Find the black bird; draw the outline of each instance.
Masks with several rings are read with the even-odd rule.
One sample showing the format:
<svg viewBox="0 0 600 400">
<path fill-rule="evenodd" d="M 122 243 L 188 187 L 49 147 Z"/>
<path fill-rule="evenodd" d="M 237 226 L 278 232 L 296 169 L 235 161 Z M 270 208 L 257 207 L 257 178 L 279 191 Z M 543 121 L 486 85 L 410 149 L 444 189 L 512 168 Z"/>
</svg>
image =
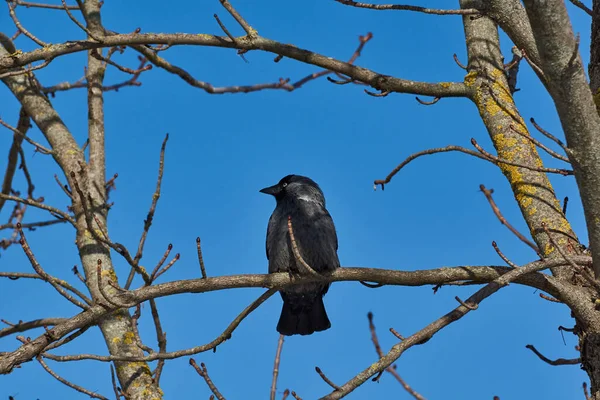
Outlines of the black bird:
<svg viewBox="0 0 600 400">
<path fill-rule="evenodd" d="M 277 202 L 276 207 L 269 220 L 266 241 L 266 251 L 269 262 L 269 273 L 282 272 L 307 274 L 306 268 L 294 255 L 288 228 L 288 218 L 291 219 L 294 237 L 301 257 L 313 270 L 319 273 L 331 272 L 340 266 L 337 254 L 338 244 L 336 230 L 332 219 L 325 206 L 325 198 L 319 186 L 309 178 L 297 175 L 287 175 L 275 185 L 259 191 L 274 196 Z M 280 291 L 283 301 L 283 307 L 276 331 L 284 335 L 308 335 L 318 331 L 324 331 L 331 327 L 322 299 L 329 287 L 329 283 L 315 282 L 292 286 Z"/>
</svg>

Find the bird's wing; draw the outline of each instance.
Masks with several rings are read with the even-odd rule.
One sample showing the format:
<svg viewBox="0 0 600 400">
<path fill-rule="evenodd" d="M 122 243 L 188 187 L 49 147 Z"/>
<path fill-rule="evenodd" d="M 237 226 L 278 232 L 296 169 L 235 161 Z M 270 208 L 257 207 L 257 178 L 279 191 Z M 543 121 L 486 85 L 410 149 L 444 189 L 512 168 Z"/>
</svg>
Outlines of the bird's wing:
<svg viewBox="0 0 600 400">
<path fill-rule="evenodd" d="M 271 216 L 268 223 L 266 239 L 265 243 L 266 255 L 268 261 L 269 259 L 269 240 L 272 229 L 273 217 L 273 215 L 271 215 Z"/>
<path fill-rule="evenodd" d="M 339 260 L 337 256 L 338 242 L 337 236 L 334 224 L 331 216 L 327 210 L 323 208 L 311 208 L 309 212 L 307 209 L 300 210 L 296 213 L 292 214 L 292 220 L 294 231 L 294 235 L 301 254 L 306 262 L 314 269 L 319 272 L 328 270 L 332 270 L 339 267 Z"/>
</svg>

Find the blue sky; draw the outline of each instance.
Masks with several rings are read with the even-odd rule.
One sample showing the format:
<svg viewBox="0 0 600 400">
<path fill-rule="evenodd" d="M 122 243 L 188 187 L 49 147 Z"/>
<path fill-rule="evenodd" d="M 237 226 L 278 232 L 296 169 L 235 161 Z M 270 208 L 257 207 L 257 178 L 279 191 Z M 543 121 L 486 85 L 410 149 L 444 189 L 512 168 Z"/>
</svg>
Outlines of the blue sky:
<svg viewBox="0 0 600 400">
<path fill-rule="evenodd" d="M 109 221 L 110 237 L 132 248 L 136 247 L 155 186 L 160 144 L 166 132 L 170 133 L 162 194 L 141 265 L 152 267 L 171 242 L 182 258 L 160 281 L 199 278 L 194 239 L 200 235 L 209 276 L 267 272 L 264 244 L 267 220 L 275 205 L 273 199 L 257 192 L 291 173 L 308 175 L 322 186 L 338 231 L 341 265 L 414 270 L 460 265 L 503 265 L 490 244 L 493 239 L 514 262 L 523 263 L 536 258 L 532 251 L 500 225 L 478 188 L 481 183 L 495 190 L 495 199 L 507 219 L 524 233 L 528 233 L 506 180 L 495 166 L 454 152 L 421 158 L 397 175 L 384 191 L 373 191 L 372 180 L 382 178 L 411 152 L 453 144 L 468 147 L 471 136 L 489 151 L 493 148 L 475 107 L 466 99 L 443 99 L 431 108 L 417 103 L 412 95 L 367 96 L 359 85 L 338 86 L 323 80 L 310 82 L 300 90 L 214 96 L 189 86 L 179 78 L 156 68 L 141 75 L 142 86 L 105 94 L 107 175 L 119 174 Z M 578 398 L 586 376 L 577 366 L 551 367 L 538 360 L 524 345 L 533 344 L 550 358 L 577 358 L 575 337 L 568 335 L 564 344 L 557 325 L 573 326 L 567 307 L 541 300 L 532 288 L 510 285 L 483 303 L 479 309 L 436 335 L 427 345 L 411 348 L 397 362 L 399 374 L 427 399 L 461 399 Z M 331 1 L 283 2 L 268 0 L 233 4 L 261 35 L 346 60 L 358 45 L 358 35 L 374 33 L 357 64 L 391 76 L 426 81 L 462 81 L 464 73 L 451 59 L 454 52 L 466 63 L 461 17 L 351 9 Z M 287 338 L 283 349 L 277 398 L 288 387 L 306 399 L 318 398 L 331 390 L 313 370 L 318 365 L 335 383 L 342 384 L 376 360 L 366 317 L 372 311 L 385 352 L 397 341 L 387 330 L 391 327 L 408 336 L 457 306 L 453 296 L 468 297 L 476 288 L 444 288 L 433 296 L 431 288 L 384 287 L 373 291 L 355 283 L 335 283 L 324 300 L 333 328 L 312 336 Z M 227 399 L 268 397 L 278 336 L 275 327 L 281 307 L 280 296 L 274 296 L 247 318 L 219 350 L 196 355 L 195 360 L 206 363 L 211 377 Z M 186 295 L 157 300 L 170 351 L 208 343 L 244 308 L 263 292 L 257 289 L 237 289 L 217 293 Z M 233 50 L 178 46 L 162 54 L 171 62 L 183 67 L 198 79 L 220 86 L 275 82 L 281 77 L 299 79 L 319 69 L 287 59 L 274 64 L 272 54 L 249 52 L 246 64 Z M 105 27 L 117 31 L 221 33 L 212 15 L 216 12 L 235 35 L 243 33 L 218 2 L 106 2 L 102 8 Z M 78 310 L 42 282 L 0 280 L 0 317 L 9 321 L 72 316 Z M 78 285 L 70 270 L 78 263 L 73 230 L 64 225 L 29 232 L 29 242 L 43 267 L 50 273 Z M 34 361 L 0 379 L 0 400 L 12 394 L 17 400 L 85 397 L 54 380 Z M 527 65 L 521 65 L 516 103 L 525 119 L 533 117 L 548 130 L 563 137 L 553 103 Z M 18 15 L 28 29 L 47 43 L 81 39 L 84 34 L 60 11 L 18 8 Z M 167 363 L 161 380 L 166 399 L 208 398 L 211 392 L 184 358 Z M 67 379 L 111 398 L 109 365 L 92 361 L 58 364 L 48 361 L 52 368 Z M 47 203 L 65 209 L 69 201 L 51 177 L 60 172 L 50 157 L 36 154 L 26 145 L 27 161 L 36 185 L 35 195 L 45 197 Z M 85 90 L 58 93 L 52 102 L 81 145 L 87 136 L 87 104 Z M 44 86 L 79 79 L 83 73 L 85 53 L 59 58 L 37 75 Z M 586 243 L 586 230 L 573 178 L 550 177 L 559 197 L 570 196 L 568 215 L 577 234 Z M 348 397 L 352 399 L 411 398 L 389 374 L 378 383 L 368 382 Z M 93 328 L 75 342 L 57 350 L 56 354 L 107 353 L 99 331 Z M 30 272 L 31 267 L 19 246 L 1 252 L 0 270 Z M 1 117 L 16 125 L 19 106 L 5 86 L 0 87 Z M 578 9 L 569 8 L 576 31 L 581 33 L 581 49 L 589 49 L 589 17 Z M 140 330 L 146 344 L 156 347 L 148 307 L 144 307 Z M 115 59 L 135 69 L 138 57 L 129 49 Z M 19 344 L 13 337 L 0 339 L 0 351 L 13 351 Z M 130 268 L 116 255 L 114 262 L 122 283 Z M 105 83 L 117 83 L 129 77 L 110 68 Z M 4 33 L 15 32 L 7 12 L 0 13 Z M 7 150 L 13 136 L 6 130 L 0 134 L 0 148 Z M 48 218 L 44 213 L 29 209 L 26 222 Z M 508 60 L 512 44 L 504 35 L 501 44 Z M 31 129 L 33 139 L 45 142 L 39 130 Z M 16 186 L 25 190 L 24 178 L 17 173 Z M 28 41 L 20 37 L 16 45 L 30 50 Z M 447 1 L 417 4 L 448 7 Z M 548 166 L 559 165 L 545 157 Z M 1 156 L 1 172 L 7 160 Z"/>
</svg>

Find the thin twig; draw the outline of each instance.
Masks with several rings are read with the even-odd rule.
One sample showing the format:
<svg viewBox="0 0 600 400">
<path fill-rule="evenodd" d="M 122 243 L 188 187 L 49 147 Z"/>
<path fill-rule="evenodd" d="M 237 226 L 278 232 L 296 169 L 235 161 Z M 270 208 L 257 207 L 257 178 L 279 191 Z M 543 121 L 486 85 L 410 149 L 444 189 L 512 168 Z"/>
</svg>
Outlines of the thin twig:
<svg viewBox="0 0 600 400">
<path fill-rule="evenodd" d="M 445 147 L 439 148 L 433 148 L 414 153 L 409 156 L 390 172 L 385 179 L 381 180 L 375 180 L 374 183 L 375 186 L 380 185 L 383 191 L 385 186 L 385 185 L 389 183 L 394 176 L 403 168 L 412 161 L 422 156 L 440 153 L 457 151 L 482 159 L 486 161 L 490 161 L 488 158 L 476 151 L 459 146 L 451 145 Z"/>
<path fill-rule="evenodd" d="M 568 158 L 556 152 L 549 148 L 539 141 L 530 135 L 529 135 L 527 131 L 522 132 L 521 130 L 515 128 L 515 126 L 511 124 L 510 126 L 511 130 L 512 130 L 525 138 L 530 141 L 553 157 L 565 162 L 570 163 Z"/>
<path fill-rule="evenodd" d="M 507 257 L 502 253 L 497 244 L 495 241 L 492 241 L 492 245 L 495 250 L 500 257 L 512 268 L 519 268 L 519 266 L 514 263 Z"/>
<path fill-rule="evenodd" d="M 210 378 L 206 367 L 203 362 L 199 367 L 193 358 L 190 358 L 189 362 L 191 366 L 195 369 L 200 376 L 203 377 L 211 391 L 212 391 L 218 400 L 226 400 L 218 390 Z"/>
<path fill-rule="evenodd" d="M 164 267 L 159 271 L 156 274 L 153 279 L 156 279 L 169 270 L 174 264 L 176 262 L 180 259 L 180 253 L 177 253 L 173 259 Z"/>
<path fill-rule="evenodd" d="M 277 384 L 277 380 L 279 373 L 279 369 L 281 354 L 282 349 L 284 341 L 284 335 L 280 334 L 277 347 L 274 364 L 272 382 L 270 392 L 270 400 L 275 400 L 276 388 Z"/>
<path fill-rule="evenodd" d="M 41 356 L 37 356 L 37 360 L 40 364 L 49 374 L 62 383 L 71 388 L 79 392 L 87 395 L 93 398 L 104 400 L 109 400 L 105 397 L 97 394 L 84 388 L 69 381 L 63 378 L 54 372 L 43 360 Z"/>
<path fill-rule="evenodd" d="M 62 356 L 55 355 L 46 353 L 44 356 L 55 361 L 67 362 L 68 361 L 93 360 L 106 362 L 119 361 L 137 361 L 142 362 L 153 361 L 163 359 L 167 360 L 193 355 L 214 349 L 222 343 L 231 338 L 231 334 L 248 315 L 257 308 L 275 293 L 278 291 L 275 289 L 269 289 L 242 311 L 219 336 L 209 343 L 204 345 L 178 351 L 161 353 L 154 353 L 144 357 L 112 356 L 102 356 L 91 354 L 85 354 Z"/>
<path fill-rule="evenodd" d="M 427 101 L 421 100 L 418 96 L 414 98 L 421 104 L 424 105 L 433 105 L 437 103 L 441 98 L 442 97 L 436 97 L 432 100 L 431 101 Z"/>
<path fill-rule="evenodd" d="M 111 380 L 115 397 L 116 400 L 120 400 L 120 396 L 121 397 L 119 389 L 117 385 L 114 368 L 112 364 L 110 364 L 110 366 Z"/>
<path fill-rule="evenodd" d="M 543 71 L 538 65 L 533 62 L 524 49 L 522 49 L 522 54 L 523 56 L 530 66 L 543 81 L 546 81 L 546 77 Z"/>
<path fill-rule="evenodd" d="M 539 295 L 541 298 L 551 302 L 558 303 L 562 303 L 562 301 L 552 297 L 548 296 L 543 293 L 539 293 Z"/>
<path fill-rule="evenodd" d="M 332 382 L 324 373 L 318 366 L 314 368 L 319 375 L 324 381 L 326 383 L 330 386 L 335 390 L 339 390 L 339 386 Z"/>
<path fill-rule="evenodd" d="M 373 4 L 357 2 L 352 0 L 335 0 L 336 2 L 353 7 L 377 10 L 388 10 L 411 11 L 437 15 L 473 15 L 480 14 L 479 10 L 473 8 L 452 10 L 434 9 L 410 5 L 390 4 Z"/>
<path fill-rule="evenodd" d="M 236 40 L 234 36 L 232 35 L 221 21 L 217 14 L 213 14 L 213 16 L 216 20 L 219 25 L 225 34 L 230 38 L 233 43 L 236 43 Z"/>
<path fill-rule="evenodd" d="M 149 301 L 151 309 L 151 312 L 153 319 L 159 349 L 159 353 L 165 353 L 167 347 L 166 332 L 164 332 L 162 326 L 158 312 L 157 304 L 155 299 L 152 299 Z M 157 366 L 154 372 L 154 382 L 158 387 L 160 379 L 165 363 L 165 359 L 161 359 L 157 361 Z"/>
<path fill-rule="evenodd" d="M 16 324 L 10 324 L 5 321 L 4 322 L 10 326 L 6 328 L 0 329 L 0 338 L 16 333 L 24 332 L 32 329 L 49 326 L 53 326 L 61 323 L 65 321 L 65 318 L 45 318 L 24 322 L 20 321 Z"/>
<path fill-rule="evenodd" d="M 71 13 L 69 8 L 65 0 L 61 0 L 63 5 L 63 7 L 67 14 L 70 19 L 81 29 L 90 37 L 98 42 L 102 42 L 100 38 L 96 37 L 94 34 L 75 18 L 73 14 Z"/>
<path fill-rule="evenodd" d="M 499 209 L 492 197 L 493 189 L 489 190 L 481 183 L 480 188 L 481 192 L 484 194 L 490 205 L 494 213 L 500 222 L 505 226 L 522 241 L 534 250 L 537 254 L 541 254 L 540 250 L 534 243 L 529 240 L 515 228 L 510 224 L 502 214 Z"/>
<path fill-rule="evenodd" d="M 170 244 L 169 244 L 166 251 L 165 252 L 153 270 L 150 276 L 151 281 L 154 281 L 158 272 L 160 268 L 164 263 L 168 257 L 174 245 Z"/>
<path fill-rule="evenodd" d="M 388 366 L 385 370 L 386 371 L 394 376 L 397 380 L 411 396 L 418 400 L 425 400 L 425 398 L 409 386 L 400 376 L 397 372 L 392 366 Z M 379 343 L 378 337 L 376 333 L 376 329 L 373 320 L 373 314 L 370 312 L 367 314 L 369 323 L 369 328 L 371 333 L 371 337 L 376 351 L 380 359 L 384 357 L 384 354 Z M 380 373 L 374 380 L 378 380 L 381 375 Z M 338 386 L 335 390 L 341 390 Z M 398 336 L 402 337 L 398 334 Z"/>
<path fill-rule="evenodd" d="M 233 18 L 237 21 L 247 34 L 249 38 L 253 38 L 257 36 L 257 33 L 245 20 L 233 7 L 227 0 L 220 0 L 221 5 L 230 13 Z"/>
<path fill-rule="evenodd" d="M 200 237 L 197 237 L 196 239 L 197 251 L 198 259 L 201 271 L 202 277 L 204 279 L 208 278 L 207 277 L 206 271 L 203 258 L 201 246 L 201 241 Z"/>
<path fill-rule="evenodd" d="M 49 149 L 43 146 L 29 138 L 25 133 L 16 128 L 15 128 L 8 124 L 0 118 L 0 124 L 10 130 L 15 134 L 23 137 L 24 140 L 36 147 L 36 148 L 40 153 L 45 154 L 53 154 L 52 150 Z"/>
<path fill-rule="evenodd" d="M 169 134 L 167 133 L 161 146 L 157 182 L 155 191 L 152 197 L 151 205 L 144 223 L 143 231 L 140 239 L 135 257 L 133 258 L 133 262 L 137 267 L 143 255 L 143 250 L 149 230 L 152 224 L 157 205 L 161 192 L 161 187 L 164 169 L 164 158 L 166 146 L 169 136 Z M 124 288 L 129 289 L 133 280 L 135 273 L 139 268 L 132 267 Z"/>
<path fill-rule="evenodd" d="M 586 400 L 592 400 L 588 391 L 587 383 L 585 382 L 583 382 L 582 386 L 584 394 Z"/>
<path fill-rule="evenodd" d="M 61 10 L 65 9 L 62 6 L 49 4 L 37 3 L 30 2 L 19 0 L 14 0 L 15 3 L 20 6 L 23 6 L 27 8 L 37 8 L 52 9 Z M 77 10 L 80 8 L 77 6 L 69 6 L 67 7 L 71 10 Z"/>
<path fill-rule="evenodd" d="M 556 241 L 551 234 L 545 222 L 543 221 L 541 225 L 553 247 L 557 250 L 560 255 L 574 270 L 579 272 L 596 290 L 600 291 L 600 281 L 596 280 L 587 270 L 585 267 L 578 265 L 566 254 L 562 248 Z"/>
<path fill-rule="evenodd" d="M 25 204 L 48 211 L 52 214 L 58 215 L 69 222 L 74 225 L 75 223 L 74 219 L 68 214 L 54 207 L 48 206 L 32 199 L 25 199 L 17 196 L 7 195 L 0 193 L 0 198 L 17 202 Z"/>
<path fill-rule="evenodd" d="M 581 364 L 581 358 L 569 359 L 560 358 L 555 360 L 551 360 L 546 357 L 542 354 L 532 345 L 528 343 L 525 347 L 530 350 L 535 354 L 543 361 L 553 366 L 566 365 L 570 365 Z"/>
<path fill-rule="evenodd" d="M 544 129 L 538 124 L 537 123 L 533 117 L 529 119 L 531 120 L 530 121 L 539 132 L 556 143 L 568 154 L 568 149 L 566 145 L 559 139 Z"/>
<path fill-rule="evenodd" d="M 49 45 L 36 37 L 23 27 L 18 18 L 15 12 L 16 4 L 13 7 L 13 1 L 9 0 L 7 2 L 9 13 L 16 27 L 25 35 L 37 44 L 42 47 L 46 47 Z"/>
<path fill-rule="evenodd" d="M 497 164 L 504 164 L 518 167 L 540 172 L 553 173 L 559 174 L 565 176 L 572 175 L 574 174 L 573 170 L 550 168 L 530 166 L 502 159 L 498 157 L 493 155 L 482 148 L 473 137 L 471 142 L 483 155 L 492 160 Z"/>
<path fill-rule="evenodd" d="M 454 60 L 459 67 L 465 70 L 467 69 L 467 66 L 466 66 L 460 62 L 456 53 L 454 53 L 453 56 Z"/>
<path fill-rule="evenodd" d="M 569 0 L 572 4 L 586 12 L 587 14 L 591 16 L 593 15 L 593 11 L 583 3 L 579 0 Z"/>
<path fill-rule="evenodd" d="M 78 300 L 65 291 L 56 281 L 58 280 L 46 273 L 42 268 L 35 257 L 27 241 L 23 232 L 20 224 L 18 224 L 17 228 L 20 235 L 20 243 L 24 251 L 36 273 L 44 280 L 48 282 L 65 298 L 75 305 L 85 310 L 87 310 L 92 303 L 85 295 L 74 288 L 70 289 L 85 301 L 87 305 Z"/>
</svg>

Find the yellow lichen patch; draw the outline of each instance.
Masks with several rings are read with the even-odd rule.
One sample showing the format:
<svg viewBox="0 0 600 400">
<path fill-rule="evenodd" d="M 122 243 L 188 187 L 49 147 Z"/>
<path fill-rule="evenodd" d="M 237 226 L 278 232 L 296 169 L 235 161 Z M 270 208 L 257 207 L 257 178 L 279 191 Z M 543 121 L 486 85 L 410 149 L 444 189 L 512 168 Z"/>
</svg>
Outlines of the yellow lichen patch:
<svg viewBox="0 0 600 400">
<path fill-rule="evenodd" d="M 121 343 L 121 339 L 120 337 L 116 337 L 112 339 L 112 343 L 117 344 Z"/>
<path fill-rule="evenodd" d="M 109 277 L 113 282 L 117 282 L 117 278 L 115 273 L 114 270 L 110 269 L 104 269 L 103 271 L 102 269 L 101 275 L 104 279 L 104 277 Z"/>
<path fill-rule="evenodd" d="M 133 344 L 135 341 L 135 334 L 131 331 L 127 332 L 123 335 L 123 343 L 129 345 Z"/>
<path fill-rule="evenodd" d="M 470 86 L 474 85 L 477 77 L 477 72 L 475 71 L 471 71 L 464 77 L 464 81 L 465 85 Z"/>
<path fill-rule="evenodd" d="M 501 163 L 500 165 L 499 165 L 504 174 L 507 176 L 510 183 L 512 185 L 522 182 L 522 174 L 519 172 L 518 167 Z"/>
<path fill-rule="evenodd" d="M 440 86 L 444 88 L 449 88 L 452 84 L 449 82 L 442 82 L 438 84 L 440 85 Z"/>
<path fill-rule="evenodd" d="M 537 213 L 537 209 L 538 208 L 532 207 L 527 210 L 529 211 L 527 211 L 530 216 L 532 216 Z"/>
<path fill-rule="evenodd" d="M 532 205 L 533 201 L 533 196 L 536 192 L 537 189 L 532 185 L 522 184 L 518 186 L 518 191 L 516 195 L 516 198 L 520 205 L 522 209 L 526 209 Z"/>
<path fill-rule="evenodd" d="M 491 115 L 492 116 L 494 116 L 500 112 L 502 112 L 502 109 L 498 104 L 494 98 L 490 97 L 488 97 L 485 102 L 485 111 Z"/>
<path fill-rule="evenodd" d="M 555 251 L 555 247 L 551 244 L 548 241 L 544 247 L 544 248 L 543 252 L 546 257 L 548 255 Z"/>
</svg>

